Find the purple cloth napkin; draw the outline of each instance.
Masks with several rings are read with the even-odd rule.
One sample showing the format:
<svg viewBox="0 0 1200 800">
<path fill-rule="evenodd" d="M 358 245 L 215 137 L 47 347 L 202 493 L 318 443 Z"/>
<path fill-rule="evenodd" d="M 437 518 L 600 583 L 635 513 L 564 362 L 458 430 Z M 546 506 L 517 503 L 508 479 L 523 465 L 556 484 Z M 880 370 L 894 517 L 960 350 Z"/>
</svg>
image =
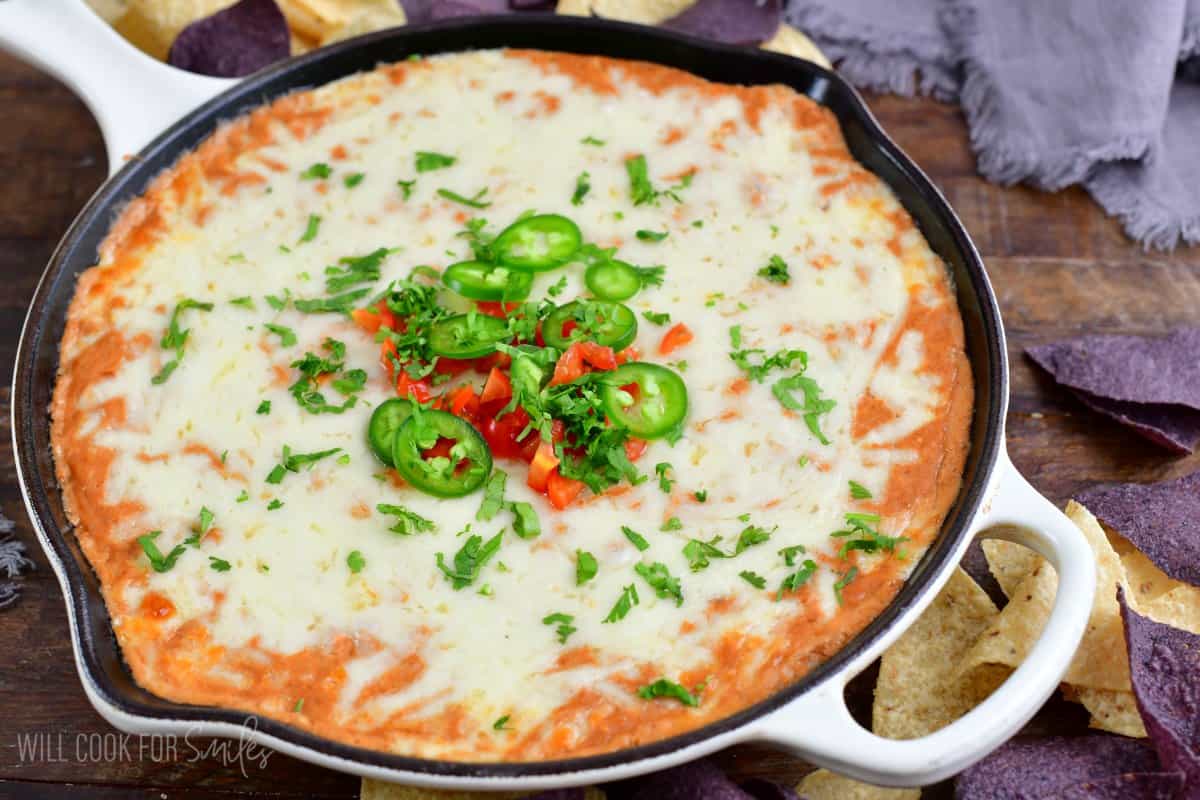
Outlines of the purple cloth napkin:
<svg viewBox="0 0 1200 800">
<path fill-rule="evenodd" d="M 1171 249 L 1181 243 L 1200 244 L 1200 11 L 1200 0 L 1004 0 L 906 0 L 793 0 L 786 13 L 789 21 L 810 35 L 852 83 L 868 88 L 908 95 L 921 91 L 943 100 L 959 100 L 965 111 L 980 174 L 1005 185 L 1023 182 L 1050 191 L 1081 183 L 1107 212 L 1120 218 L 1128 234 L 1148 247 Z"/>
</svg>

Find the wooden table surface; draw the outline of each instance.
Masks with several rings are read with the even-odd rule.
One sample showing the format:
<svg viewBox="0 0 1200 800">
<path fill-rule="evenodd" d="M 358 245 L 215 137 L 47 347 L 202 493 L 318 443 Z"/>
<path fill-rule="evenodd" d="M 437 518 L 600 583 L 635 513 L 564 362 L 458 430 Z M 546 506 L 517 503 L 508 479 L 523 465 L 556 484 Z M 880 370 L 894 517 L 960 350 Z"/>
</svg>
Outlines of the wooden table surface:
<svg viewBox="0 0 1200 800">
<path fill-rule="evenodd" d="M 1117 223 L 1105 217 L 1081 189 L 1052 194 L 990 185 L 976 176 L 964 122 L 957 108 L 929 101 L 873 96 L 868 101 L 884 127 L 943 190 L 964 221 L 986 261 L 1003 310 L 1013 368 L 1008 440 L 1013 461 L 1038 489 L 1058 503 L 1091 482 L 1159 479 L 1183 474 L 1200 467 L 1200 457 L 1173 458 L 1116 425 L 1091 414 L 1033 370 L 1021 353 L 1027 345 L 1084 332 L 1160 333 L 1183 323 L 1200 324 L 1200 248 L 1149 254 L 1126 239 Z M 0 797 L 108 798 L 357 797 L 359 780 L 273 754 L 264 766 L 252 760 L 239 767 L 233 751 L 212 751 L 208 742 L 180 743 L 173 754 L 116 733 L 88 704 L 74 669 L 61 591 L 32 536 L 16 483 L 7 410 L 9 387 L 0 389 L 5 408 L 0 427 L 0 509 L 12 520 L 39 568 L 26 578 L 19 605 L 0 613 Z M 82 103 L 54 80 L 17 60 L 0 54 L 0 299 L 0 374 L 10 375 L 17 337 L 36 282 L 59 237 L 107 173 L 99 129 Z M 720 763 L 737 776 L 759 775 L 793 782 L 810 769 L 801 762 L 759 747 L 738 747 L 719 756 Z M 1031 725 L 1038 731 L 1075 731 L 1086 725 L 1086 713 L 1059 700 L 1050 704 Z M 855 712 L 869 714 L 870 676 L 853 688 Z M 925 796 L 949 796 L 945 785 Z"/>
</svg>

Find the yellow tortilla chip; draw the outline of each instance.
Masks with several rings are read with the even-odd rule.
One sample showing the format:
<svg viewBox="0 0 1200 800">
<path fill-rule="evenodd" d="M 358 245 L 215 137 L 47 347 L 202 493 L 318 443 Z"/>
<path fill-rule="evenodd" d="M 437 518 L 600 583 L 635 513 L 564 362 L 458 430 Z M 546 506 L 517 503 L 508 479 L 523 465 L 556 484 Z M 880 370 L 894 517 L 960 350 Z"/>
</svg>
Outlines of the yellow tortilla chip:
<svg viewBox="0 0 1200 800">
<path fill-rule="evenodd" d="M 989 597 L 965 571 L 958 567 L 942 590 L 913 626 L 883 654 L 875 694 L 872 719 L 874 732 L 886 738 L 909 739 L 927 735 L 947 725 L 984 700 L 1010 673 L 1006 668 L 983 667 L 962 672 L 958 667 L 980 635 L 993 624 L 999 613 Z"/>
<path fill-rule="evenodd" d="M 1037 565 L 1041 559 L 1034 551 L 1016 543 L 995 539 L 988 539 L 981 544 L 991 572 L 1006 597 L 1011 597 L 1017 586 Z"/>
<path fill-rule="evenodd" d="M 1068 699 L 1082 704 L 1091 714 L 1089 727 L 1134 738 L 1145 738 L 1147 734 L 1132 692 L 1124 692 L 1064 686 L 1063 690 L 1064 696 Z"/>
<path fill-rule="evenodd" d="M 796 788 L 797 794 L 805 800 L 920 800 L 921 789 L 901 789 L 878 787 L 838 775 L 823 769 L 819 769 L 806 776 Z"/>
<path fill-rule="evenodd" d="M 277 4 L 284 15 L 293 34 L 319 42 L 332 31 L 342 28 L 352 19 L 356 12 L 356 7 L 361 4 L 358 0 L 276 0 Z"/>
<path fill-rule="evenodd" d="M 165 61 L 171 45 L 181 30 L 189 24 L 234 4 L 237 0 L 129 0 L 127 10 L 114 24 L 115 29 L 134 45 L 148 54 Z"/>
<path fill-rule="evenodd" d="M 403 10 L 396 0 L 358 0 L 348 20 L 342 26 L 329 29 L 319 42 L 322 46 L 333 42 L 384 29 L 405 25 L 407 21 Z"/>
<path fill-rule="evenodd" d="M 775 36 L 760 46 L 764 49 L 807 60 L 828 68 L 832 68 L 830 62 L 811 39 L 795 28 L 784 23 L 779 28 Z"/>
<path fill-rule="evenodd" d="M 1123 628 L 1116 598 L 1117 585 L 1124 578 L 1121 563 L 1098 522 L 1084 507 L 1072 501 L 1067 505 L 1066 514 L 1087 537 L 1096 558 L 1097 584 L 1090 620 L 1079 648 L 1063 680 L 1077 687 L 1124 691 L 1131 689 Z M 998 664 L 1015 668 L 1023 661 L 1040 634 L 1051 609 L 1057 587 L 1057 577 L 1049 564 L 1040 559 L 1037 565 L 1013 590 L 1009 603 L 979 639 L 964 663 L 964 672 L 984 664 Z"/>
<path fill-rule="evenodd" d="M 91 7 L 100 17 L 110 24 L 114 23 L 124 15 L 128 9 L 128 0 L 87 0 L 87 5 Z"/>
<path fill-rule="evenodd" d="M 649 25 L 655 25 L 678 14 L 695 3 L 695 0 L 559 0 L 556 13 L 580 16 L 594 16 Z"/>
<path fill-rule="evenodd" d="M 433 790 L 399 785 L 363 778 L 359 800 L 518 800 L 531 796 L 529 791 L 493 793 Z M 605 793 L 593 787 L 588 787 L 585 791 L 585 800 L 605 800 Z"/>
</svg>

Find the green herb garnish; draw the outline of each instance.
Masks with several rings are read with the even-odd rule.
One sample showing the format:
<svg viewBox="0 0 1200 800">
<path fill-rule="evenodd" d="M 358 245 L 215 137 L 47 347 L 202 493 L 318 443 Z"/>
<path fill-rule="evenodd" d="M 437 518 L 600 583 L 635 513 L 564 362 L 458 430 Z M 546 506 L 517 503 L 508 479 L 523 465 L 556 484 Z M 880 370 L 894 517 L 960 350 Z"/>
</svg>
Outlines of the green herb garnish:
<svg viewBox="0 0 1200 800">
<path fill-rule="evenodd" d="M 669 680 L 665 678 L 660 678 L 654 682 L 638 689 L 637 693 L 640 698 L 645 699 L 668 698 L 677 700 L 686 706 L 693 707 L 699 707 L 700 703 L 699 698 L 678 683 Z"/>
<path fill-rule="evenodd" d="M 576 585 L 582 585 L 594 578 L 598 571 L 598 563 L 594 555 L 586 551 L 576 550 Z"/>
<path fill-rule="evenodd" d="M 453 165 L 457 161 L 457 157 L 434 152 L 422 151 L 418 151 L 414 157 L 415 168 L 418 173 L 422 173 L 446 168 Z"/>
<path fill-rule="evenodd" d="M 572 625 L 575 618 L 571 615 L 556 612 L 544 617 L 541 622 L 545 625 L 557 625 L 556 632 L 560 644 L 565 644 L 572 633 L 576 632 L 577 628 Z"/>
<path fill-rule="evenodd" d="M 639 551 L 646 551 L 650 546 L 646 539 L 636 531 L 626 526 L 621 526 L 621 530 L 624 535 Z"/>
<path fill-rule="evenodd" d="M 790 277 L 788 265 L 778 254 L 771 256 L 767 265 L 757 271 L 757 275 L 771 282 L 785 285 L 790 282 Z"/>
<path fill-rule="evenodd" d="M 624 587 L 620 596 L 609 613 L 607 617 L 604 618 L 603 623 L 614 623 L 625 618 L 631 609 L 640 603 L 635 585 L 631 584 Z"/>
</svg>

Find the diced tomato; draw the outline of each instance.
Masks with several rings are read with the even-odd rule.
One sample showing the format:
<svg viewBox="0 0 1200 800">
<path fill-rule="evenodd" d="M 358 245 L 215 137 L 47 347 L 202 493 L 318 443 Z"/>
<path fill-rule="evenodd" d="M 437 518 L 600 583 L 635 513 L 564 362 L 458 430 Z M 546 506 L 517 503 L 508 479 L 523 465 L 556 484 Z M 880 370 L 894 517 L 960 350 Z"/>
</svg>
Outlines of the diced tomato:
<svg viewBox="0 0 1200 800">
<path fill-rule="evenodd" d="M 550 384 L 555 385 L 569 382 L 580 377 L 589 370 L 584 365 L 603 370 L 615 369 L 617 365 L 616 358 L 611 348 L 602 346 L 593 342 L 576 342 L 570 346 L 557 362 Z"/>
<path fill-rule="evenodd" d="M 475 371 L 484 375 L 489 374 L 493 368 L 508 369 L 511 364 L 511 358 L 507 353 L 497 352 L 489 355 L 477 358 L 472 360 L 472 365 Z"/>
<path fill-rule="evenodd" d="M 449 409 L 451 413 L 457 416 L 473 419 L 479 410 L 480 401 L 472 387 L 465 385 L 460 387 L 451 394 Z"/>
<path fill-rule="evenodd" d="M 635 346 L 630 346 L 616 354 L 616 360 L 619 365 L 628 362 L 640 360 L 640 350 Z"/>
<path fill-rule="evenodd" d="M 518 438 L 531 420 L 523 408 L 517 408 L 503 416 L 488 418 L 483 425 L 482 432 L 494 456 L 515 459 L 529 460 L 532 456 L 532 451 L 527 458 L 525 452 L 526 448 L 535 449 L 539 440 L 536 433 L 531 432 L 523 439 Z"/>
<path fill-rule="evenodd" d="M 556 468 L 550 472 L 547 480 L 546 491 L 548 499 L 552 506 L 557 509 L 563 509 L 570 505 L 582 491 L 586 485 L 582 482 L 562 476 L 559 470 Z"/>
<path fill-rule="evenodd" d="M 511 382 L 506 374 L 497 368 L 493 367 L 490 372 L 479 399 L 481 403 L 489 403 L 495 401 L 507 402 L 512 396 Z"/>
<path fill-rule="evenodd" d="M 397 354 L 397 348 L 395 344 L 391 339 L 387 339 L 381 344 L 380 363 L 388 376 L 390 381 L 393 374 L 393 359 Z"/>
<path fill-rule="evenodd" d="M 519 307 L 519 303 L 507 303 L 503 304 L 497 301 L 477 301 L 476 305 L 479 311 L 484 314 L 502 319 L 507 317 L 507 313 Z"/>
<path fill-rule="evenodd" d="M 367 308 L 352 310 L 351 315 L 355 322 L 365 331 L 372 334 L 376 333 L 380 327 L 385 326 L 392 330 L 397 330 L 395 314 L 387 307 L 386 301 L 381 300 L 375 306 L 373 310 Z"/>
<path fill-rule="evenodd" d="M 398 395 L 402 397 L 411 397 L 419 402 L 423 403 L 428 402 L 431 396 L 431 392 L 429 384 L 423 380 L 412 380 L 406 371 L 401 370 L 396 382 L 396 390 Z"/>
<path fill-rule="evenodd" d="M 660 342 L 658 350 L 660 355 L 668 355 L 675 350 L 688 344 L 693 341 L 694 335 L 690 329 L 683 323 L 678 323 L 667 331 Z"/>
<path fill-rule="evenodd" d="M 539 492 L 545 492 L 551 472 L 555 472 L 560 460 L 555 454 L 553 445 L 543 441 L 539 445 L 530 466 L 527 481 L 528 486 Z"/>
<path fill-rule="evenodd" d="M 645 451 L 648 443 L 644 440 L 633 438 L 626 440 L 624 447 L 627 458 L 631 461 L 635 461 L 639 459 Z"/>
<path fill-rule="evenodd" d="M 454 444 L 454 440 L 448 438 L 440 437 L 434 445 L 434 446 L 422 452 L 423 458 L 430 459 L 440 457 L 449 458 L 452 448 Z"/>
<path fill-rule="evenodd" d="M 433 368 L 436 373 L 454 376 L 460 375 L 472 368 L 472 361 L 468 360 L 439 357 Z"/>
</svg>

